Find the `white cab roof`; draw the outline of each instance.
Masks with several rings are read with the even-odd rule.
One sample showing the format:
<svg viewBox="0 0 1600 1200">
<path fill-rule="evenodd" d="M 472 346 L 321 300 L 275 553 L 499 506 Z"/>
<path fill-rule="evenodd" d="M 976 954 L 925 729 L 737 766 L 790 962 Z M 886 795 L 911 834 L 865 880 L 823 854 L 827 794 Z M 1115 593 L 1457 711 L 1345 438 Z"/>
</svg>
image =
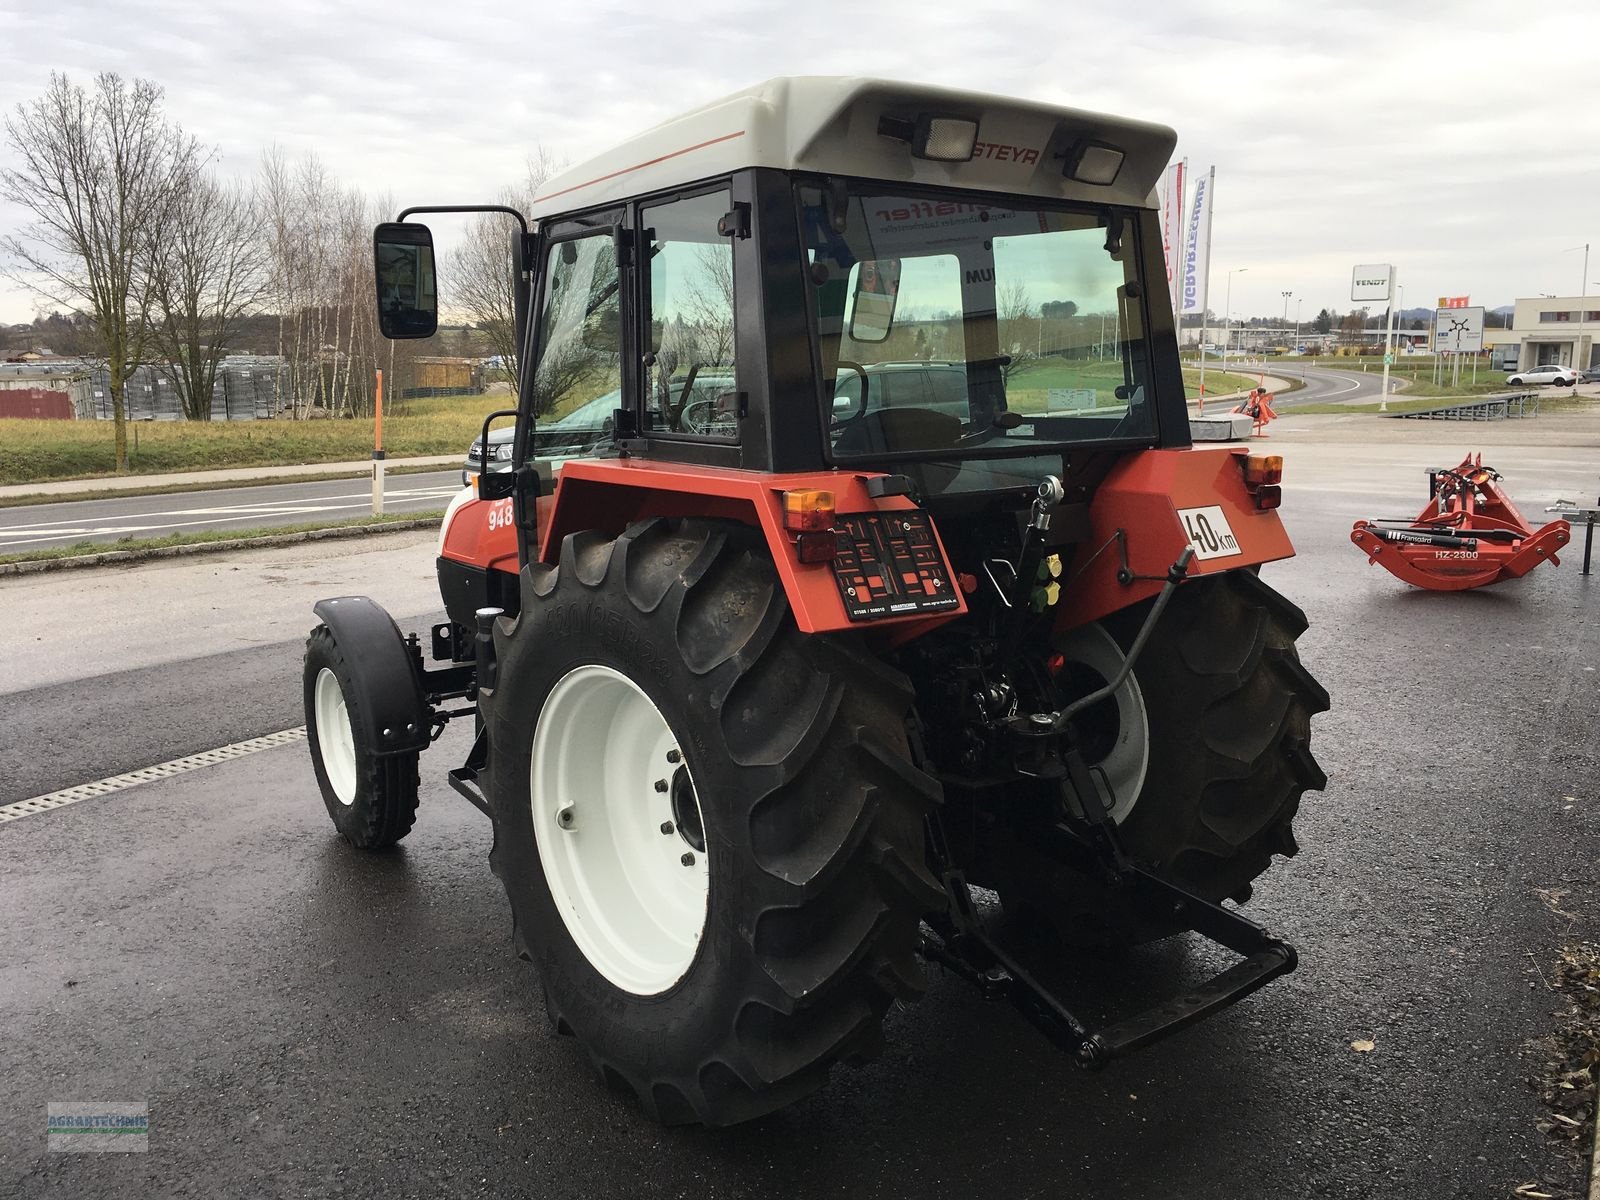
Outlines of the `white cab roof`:
<svg viewBox="0 0 1600 1200">
<path fill-rule="evenodd" d="M 1172 153 L 1177 135 L 1164 126 L 1097 113 L 984 94 L 860 77 L 791 77 L 770 80 L 660 124 L 547 181 L 529 215 L 544 219 L 755 167 L 861 177 L 926 186 L 953 187 L 1152 208 L 1154 188 Z M 970 163 L 941 163 L 914 158 L 907 143 L 878 133 L 880 117 L 915 118 L 920 112 L 979 119 L 978 149 Z M 1127 156 L 1113 184 L 1099 187 L 1063 178 L 1064 155 L 1083 139 L 1122 148 Z"/>
</svg>

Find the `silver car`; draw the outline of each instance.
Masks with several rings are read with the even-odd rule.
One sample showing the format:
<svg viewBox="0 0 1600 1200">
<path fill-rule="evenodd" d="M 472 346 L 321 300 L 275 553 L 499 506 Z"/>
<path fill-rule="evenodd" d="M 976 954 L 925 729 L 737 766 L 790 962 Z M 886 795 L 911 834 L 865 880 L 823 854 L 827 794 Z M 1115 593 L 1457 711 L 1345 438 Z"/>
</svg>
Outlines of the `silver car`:
<svg viewBox="0 0 1600 1200">
<path fill-rule="evenodd" d="M 1563 386 L 1570 386 L 1576 383 L 1578 374 L 1574 369 L 1558 364 L 1551 364 L 1532 368 L 1511 374 L 1506 381 L 1509 386 L 1531 386 L 1548 384 Z"/>
</svg>

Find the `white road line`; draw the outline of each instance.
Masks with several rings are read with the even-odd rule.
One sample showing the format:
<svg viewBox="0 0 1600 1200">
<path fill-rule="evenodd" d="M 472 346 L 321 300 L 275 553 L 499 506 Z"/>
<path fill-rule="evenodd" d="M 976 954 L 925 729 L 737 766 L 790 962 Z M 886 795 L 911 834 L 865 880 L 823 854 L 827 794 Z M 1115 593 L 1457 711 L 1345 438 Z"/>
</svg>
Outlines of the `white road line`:
<svg viewBox="0 0 1600 1200">
<path fill-rule="evenodd" d="M 356 494 L 231 505 L 218 505 L 129 513 L 124 516 L 102 517 L 100 523 L 86 523 L 83 516 L 0 528 L 0 534 L 22 533 L 37 534 L 54 529 L 64 533 L 113 530 L 121 527 L 104 522 L 131 521 L 151 521 L 158 518 L 225 515 L 233 517 L 295 515 L 371 504 L 371 490 Z M 461 490 L 452 486 L 420 489 L 390 489 L 385 492 L 386 501 L 398 502 L 436 498 L 452 497 Z M 157 523 L 136 528 L 164 528 L 165 524 Z"/>
<path fill-rule="evenodd" d="M 146 783 L 214 765 L 265 750 L 276 748 L 304 740 L 306 733 L 305 725 L 190 755 L 131 772 L 80 785 L 41 796 L 0 806 L 0 824 L 130 788 Z"/>
<path fill-rule="evenodd" d="M 145 522 L 139 524 L 77 525 L 64 521 L 20 527 L 0 528 L 0 547 L 12 544 L 29 545 L 55 539 L 98 537 L 111 535 L 128 536 L 195 527 L 226 524 L 244 519 L 288 516 L 311 517 L 321 513 L 368 508 L 371 497 L 367 494 L 346 504 L 310 503 L 182 510 L 176 513 L 131 514 L 124 520 Z M 459 488 L 386 493 L 389 503 L 415 499 L 422 500 L 455 496 Z M 178 520 L 151 523 L 146 518 L 171 515 L 184 517 Z M 188 514 L 219 514 L 200 519 Z"/>
</svg>

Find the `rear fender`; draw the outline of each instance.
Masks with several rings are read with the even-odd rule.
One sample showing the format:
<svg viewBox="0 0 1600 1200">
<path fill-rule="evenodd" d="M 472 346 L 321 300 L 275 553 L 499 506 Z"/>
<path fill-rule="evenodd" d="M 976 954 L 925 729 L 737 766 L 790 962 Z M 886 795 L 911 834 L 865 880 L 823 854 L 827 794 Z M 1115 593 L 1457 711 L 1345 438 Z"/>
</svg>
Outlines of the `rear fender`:
<svg viewBox="0 0 1600 1200">
<path fill-rule="evenodd" d="M 429 710 L 416 658 L 387 611 L 364 595 L 320 600 L 314 607 L 315 614 L 329 629 L 350 671 L 357 702 L 349 711 L 362 725 L 365 741 L 380 756 L 420 751 L 430 744 Z"/>
<path fill-rule="evenodd" d="M 1059 631 L 1101 618 L 1158 593 L 1167 572 L 1188 545 L 1197 550 L 1189 575 L 1213 574 L 1294 556 L 1294 550 L 1276 510 L 1260 510 L 1245 483 L 1242 459 L 1250 452 L 1244 447 L 1198 447 L 1179 449 L 1151 449 L 1130 456 L 1116 465 L 1096 490 L 1089 509 L 1090 533 L 1068 569 L 1055 623 Z M 1221 529 L 1215 519 L 1214 509 L 1221 509 Z"/>
<path fill-rule="evenodd" d="M 829 471 L 779 474 L 643 460 L 597 459 L 566 462 L 550 502 L 553 510 L 540 547 L 540 561 L 557 563 L 563 539 L 569 534 L 593 529 L 615 536 L 638 520 L 656 516 L 709 518 L 736 521 L 761 531 L 800 629 L 807 633 L 894 627 L 899 635 L 918 622 L 918 633 L 963 615 L 968 610 L 958 588 L 952 590 L 958 605 L 935 614 L 924 611 L 851 622 L 831 563 L 800 563 L 793 535 L 783 526 L 783 492 L 817 488 L 833 492 L 838 515 L 914 510 L 916 506 L 904 496 L 870 497 L 865 486 L 870 475 Z M 933 535 L 947 580 L 956 578 L 935 527 Z"/>
</svg>

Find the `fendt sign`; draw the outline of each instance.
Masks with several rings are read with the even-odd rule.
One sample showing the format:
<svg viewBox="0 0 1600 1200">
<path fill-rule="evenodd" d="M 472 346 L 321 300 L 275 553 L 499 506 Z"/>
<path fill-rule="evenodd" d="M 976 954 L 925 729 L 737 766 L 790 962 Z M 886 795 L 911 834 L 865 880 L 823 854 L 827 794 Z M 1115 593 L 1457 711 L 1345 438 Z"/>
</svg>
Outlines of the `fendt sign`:
<svg viewBox="0 0 1600 1200">
<path fill-rule="evenodd" d="M 1389 264 L 1368 264 L 1356 266 L 1353 271 L 1351 301 L 1387 301 L 1390 297 L 1390 288 L 1393 275 L 1393 267 Z"/>
</svg>

